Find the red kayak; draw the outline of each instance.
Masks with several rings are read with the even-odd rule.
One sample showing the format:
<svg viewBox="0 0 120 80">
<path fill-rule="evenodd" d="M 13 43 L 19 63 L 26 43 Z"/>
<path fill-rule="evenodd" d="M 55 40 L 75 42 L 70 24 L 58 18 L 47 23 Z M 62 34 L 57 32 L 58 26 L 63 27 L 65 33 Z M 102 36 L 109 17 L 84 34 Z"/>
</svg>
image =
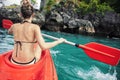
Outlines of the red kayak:
<svg viewBox="0 0 120 80">
<path fill-rule="evenodd" d="M 21 65 L 17 65 L 13 64 L 9 61 L 12 53 L 13 51 L 6 52 L 0 55 L 0 80 L 58 80 L 57 74 L 56 71 L 52 58 L 50 54 L 50 51 L 48 50 L 44 50 L 43 52 L 42 50 L 42 55 L 41 60 L 36 63 L 37 64 L 23 66 Z"/>
</svg>

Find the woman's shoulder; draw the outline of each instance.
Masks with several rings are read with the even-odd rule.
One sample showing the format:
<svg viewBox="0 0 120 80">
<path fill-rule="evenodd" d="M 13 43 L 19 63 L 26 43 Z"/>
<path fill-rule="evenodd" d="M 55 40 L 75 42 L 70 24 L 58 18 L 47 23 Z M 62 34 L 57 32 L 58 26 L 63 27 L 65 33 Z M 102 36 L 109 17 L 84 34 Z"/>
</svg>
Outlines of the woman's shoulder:
<svg viewBox="0 0 120 80">
<path fill-rule="evenodd" d="M 42 26 L 35 24 L 32 23 L 29 25 L 33 27 L 31 28 L 40 28 Z M 17 26 L 17 27 L 22 25 L 20 24 L 22 23 L 16 23 L 11 26 Z"/>
<path fill-rule="evenodd" d="M 21 24 L 19 23 L 14 23 L 13 26 L 17 26 Z"/>
<path fill-rule="evenodd" d="M 30 24 L 35 28 L 41 27 L 39 26 L 41 25 L 34 24 Z"/>
</svg>

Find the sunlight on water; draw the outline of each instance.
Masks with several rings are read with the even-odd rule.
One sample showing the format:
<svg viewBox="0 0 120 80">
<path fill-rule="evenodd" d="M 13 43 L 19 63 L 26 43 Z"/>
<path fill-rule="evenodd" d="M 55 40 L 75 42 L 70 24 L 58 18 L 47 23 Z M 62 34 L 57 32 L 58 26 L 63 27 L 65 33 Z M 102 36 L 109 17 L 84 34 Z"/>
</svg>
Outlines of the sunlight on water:
<svg viewBox="0 0 120 80">
<path fill-rule="evenodd" d="M 59 53 L 61 52 L 57 50 L 52 50 L 51 48 L 50 52 L 53 56 L 57 56 L 58 52 Z"/>
<path fill-rule="evenodd" d="M 100 69 L 95 66 L 93 67 L 92 67 L 87 71 L 83 69 L 79 69 L 79 71 L 77 73 L 79 77 L 85 80 L 117 80 L 116 74 L 117 76 L 116 69 L 113 74 L 107 73 L 103 73 Z"/>
</svg>

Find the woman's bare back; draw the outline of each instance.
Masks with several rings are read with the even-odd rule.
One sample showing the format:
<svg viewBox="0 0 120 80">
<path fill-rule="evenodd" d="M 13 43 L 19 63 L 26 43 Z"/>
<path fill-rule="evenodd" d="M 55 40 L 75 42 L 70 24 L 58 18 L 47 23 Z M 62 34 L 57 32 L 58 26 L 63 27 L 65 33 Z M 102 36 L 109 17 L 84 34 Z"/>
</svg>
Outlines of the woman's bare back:
<svg viewBox="0 0 120 80">
<path fill-rule="evenodd" d="M 36 42 L 35 38 L 34 27 L 37 25 L 27 22 L 23 23 L 22 24 L 20 23 L 15 24 L 12 26 L 12 30 L 14 37 L 15 42 L 14 47 L 14 51 L 12 57 L 13 59 L 19 62 L 28 62 L 32 60 L 35 56 L 35 52 L 34 43 Z M 19 43 L 20 42 L 22 43 Z"/>
</svg>

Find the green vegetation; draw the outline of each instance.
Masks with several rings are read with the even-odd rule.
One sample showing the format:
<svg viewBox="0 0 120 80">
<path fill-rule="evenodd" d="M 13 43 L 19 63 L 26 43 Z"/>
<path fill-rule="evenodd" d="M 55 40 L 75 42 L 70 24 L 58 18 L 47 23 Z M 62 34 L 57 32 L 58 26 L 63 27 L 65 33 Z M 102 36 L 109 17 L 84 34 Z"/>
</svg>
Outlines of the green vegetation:
<svg viewBox="0 0 120 80">
<path fill-rule="evenodd" d="M 105 2 L 109 4 L 117 13 L 120 13 L 120 0 L 101 0 L 101 3 L 104 3 Z"/>
<path fill-rule="evenodd" d="M 107 11 L 114 11 L 109 5 L 108 3 L 104 2 L 105 3 L 100 3 L 100 0 L 91 0 L 89 1 L 87 0 L 87 2 L 83 1 L 80 2 L 78 11 L 82 13 L 82 14 L 91 13 L 103 13 Z"/>
<path fill-rule="evenodd" d="M 120 8 L 119 3 L 120 5 L 120 0 L 60 0 L 64 3 L 66 4 L 64 5 L 69 5 L 68 1 L 69 2 L 70 2 L 74 4 L 75 5 L 74 10 L 74 11 L 79 12 L 82 14 L 93 13 L 103 13 L 107 11 L 114 11 L 120 13 Z M 62 7 L 64 7 L 59 4 L 56 4 L 56 2 L 58 0 L 46 0 L 47 2 L 45 7 L 44 8 L 45 11 L 48 12 L 53 8 L 56 6 L 54 5 Z M 6 8 L 16 8 L 16 5 L 12 5 L 10 6 L 6 6 Z M 33 3 L 35 3 L 35 0 L 32 0 Z"/>
<path fill-rule="evenodd" d="M 81 14 L 94 13 L 103 13 L 107 11 L 113 11 L 120 12 L 120 5 L 119 7 L 120 1 L 118 0 L 60 0 L 66 4 L 64 5 L 68 4 L 69 5 L 68 1 L 73 3 L 75 5 L 74 10 L 81 13 Z M 55 1 L 57 0 L 49 0 L 46 5 L 45 9 L 48 13 L 54 6 L 55 4 L 56 6 L 56 2 Z M 57 5 L 59 5 L 58 3 Z"/>
<path fill-rule="evenodd" d="M 46 7 L 45 8 L 46 11 L 49 12 L 55 4 L 55 0 L 49 0 L 47 3 Z"/>
<path fill-rule="evenodd" d="M 31 0 L 32 4 L 35 4 L 36 2 L 36 0 Z"/>
</svg>

